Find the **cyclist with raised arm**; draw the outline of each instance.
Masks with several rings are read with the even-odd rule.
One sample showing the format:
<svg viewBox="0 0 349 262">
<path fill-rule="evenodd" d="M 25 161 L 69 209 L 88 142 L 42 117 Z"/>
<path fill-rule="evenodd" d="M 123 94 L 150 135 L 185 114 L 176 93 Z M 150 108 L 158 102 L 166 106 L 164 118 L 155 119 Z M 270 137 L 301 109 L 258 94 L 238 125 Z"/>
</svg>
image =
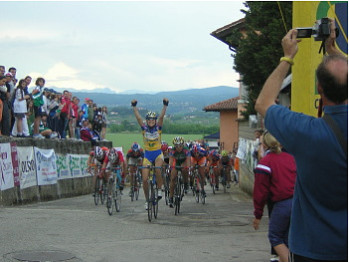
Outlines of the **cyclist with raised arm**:
<svg viewBox="0 0 349 262">
<path fill-rule="evenodd" d="M 221 167 L 219 164 L 220 160 L 220 156 L 221 157 L 217 150 L 213 149 L 208 153 L 207 160 L 207 167 L 208 169 L 212 167 L 215 178 L 215 187 L 218 192 L 219 189 L 219 179 L 221 171 Z"/>
<path fill-rule="evenodd" d="M 118 188 L 122 191 L 124 186 L 123 184 L 122 175 L 126 169 L 126 165 L 124 159 L 123 153 L 115 148 L 111 148 L 106 155 L 106 157 L 102 165 L 102 170 L 105 170 L 106 178 L 108 182 L 112 173 L 115 168 L 119 167 L 121 169 L 117 172 L 116 170 L 117 177 L 116 175 L 116 180 Z M 108 196 L 109 197 L 111 197 L 112 192 L 110 190 Z"/>
<path fill-rule="evenodd" d="M 143 166 L 150 166 L 154 163 L 155 167 L 160 167 L 156 169 L 156 179 L 158 191 L 158 199 L 162 199 L 162 193 L 161 189 L 163 181 L 160 168 L 162 167 L 163 163 L 163 155 L 161 149 L 161 138 L 163 121 L 169 101 L 168 99 L 164 98 L 163 101 L 163 107 L 158 119 L 156 112 L 149 111 L 146 115 L 146 123 L 143 123 L 143 120 L 136 106 L 137 104 L 137 100 L 132 100 L 131 104 L 133 108 L 136 119 L 142 130 L 144 146 L 145 152 L 143 162 Z M 142 171 L 143 189 L 146 200 L 145 205 L 146 210 L 148 210 L 148 180 L 150 169 L 145 167 Z"/>
<path fill-rule="evenodd" d="M 190 151 L 186 148 L 184 146 L 184 141 L 183 137 L 178 136 L 173 139 L 173 141 L 174 149 L 171 150 L 169 154 L 170 157 L 169 162 L 171 169 L 171 175 L 170 192 L 169 205 L 172 209 L 174 207 L 173 202 L 173 198 L 174 190 L 178 172 L 178 167 L 182 167 L 182 172 L 184 183 L 184 187 L 185 193 L 187 193 L 188 187 L 188 169 L 190 166 L 190 156 L 191 158 Z"/>
<path fill-rule="evenodd" d="M 220 169 L 223 173 L 224 169 L 226 173 L 226 178 L 227 188 L 230 188 L 231 176 L 231 171 L 233 166 L 233 162 L 231 157 L 228 155 L 227 151 L 223 150 L 222 149 L 221 156 L 219 163 Z M 225 169 L 223 168 L 224 166 L 225 168 Z"/>
<path fill-rule="evenodd" d="M 137 166 L 141 166 L 143 161 L 144 156 L 144 152 L 143 150 L 137 142 L 134 142 L 131 147 L 128 151 L 126 155 L 127 169 L 125 170 L 128 170 L 130 177 L 130 183 L 131 187 L 130 189 L 129 196 L 133 195 L 132 194 L 132 189 L 134 181 L 134 177 L 137 171 Z"/>
<path fill-rule="evenodd" d="M 206 196 L 205 190 L 204 189 L 205 177 L 205 173 L 207 158 L 207 154 L 206 150 L 199 145 L 198 144 L 194 144 L 191 149 L 190 154 L 191 152 L 191 167 L 194 168 L 197 164 L 199 167 L 199 169 L 198 169 L 200 177 L 200 183 L 203 195 Z M 191 188 L 193 186 L 193 182 L 192 180 L 190 181 L 191 185 L 190 184 Z"/>
</svg>

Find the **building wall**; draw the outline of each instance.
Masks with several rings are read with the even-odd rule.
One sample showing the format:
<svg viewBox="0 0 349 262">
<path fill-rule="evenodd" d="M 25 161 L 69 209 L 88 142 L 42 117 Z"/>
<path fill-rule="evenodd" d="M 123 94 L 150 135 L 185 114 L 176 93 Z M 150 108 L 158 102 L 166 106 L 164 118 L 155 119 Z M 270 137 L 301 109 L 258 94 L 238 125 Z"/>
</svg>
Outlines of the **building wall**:
<svg viewBox="0 0 349 262">
<path fill-rule="evenodd" d="M 237 146 L 238 140 L 239 140 L 238 129 L 237 115 L 237 111 L 235 110 L 233 111 L 221 111 L 220 114 L 220 135 L 221 149 L 230 152 L 233 150 L 233 145 Z"/>
</svg>

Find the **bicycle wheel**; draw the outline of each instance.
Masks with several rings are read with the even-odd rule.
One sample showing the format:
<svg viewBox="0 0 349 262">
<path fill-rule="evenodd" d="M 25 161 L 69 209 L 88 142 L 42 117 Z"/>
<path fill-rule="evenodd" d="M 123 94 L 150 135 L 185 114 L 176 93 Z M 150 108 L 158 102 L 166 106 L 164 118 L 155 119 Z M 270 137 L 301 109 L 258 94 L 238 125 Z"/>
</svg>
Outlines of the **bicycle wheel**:
<svg viewBox="0 0 349 262">
<path fill-rule="evenodd" d="M 223 188 L 224 193 L 226 193 L 226 188 L 227 184 L 225 170 L 223 172 L 222 182 Z"/>
<path fill-rule="evenodd" d="M 108 214 L 111 216 L 113 212 L 112 202 L 112 198 L 108 197 L 107 200 L 106 204 L 107 208 Z"/>
<path fill-rule="evenodd" d="M 153 186 L 151 181 L 149 181 L 148 186 L 149 189 L 148 194 L 148 211 L 147 209 L 148 213 L 148 219 L 150 223 L 152 219 L 153 205 Z"/>
<path fill-rule="evenodd" d="M 103 179 L 104 178 L 100 179 L 100 183 L 102 183 L 102 191 L 100 191 L 100 201 L 103 206 L 105 199 L 107 193 L 106 186 L 103 180 Z"/>
<path fill-rule="evenodd" d="M 131 193 L 130 198 L 131 196 L 131 201 L 134 201 L 135 193 L 135 188 L 133 185 L 131 188 Z"/>
<path fill-rule="evenodd" d="M 95 184 L 94 198 L 94 201 L 95 205 L 98 205 L 99 201 L 99 197 L 100 191 L 99 193 L 100 189 L 99 191 L 100 187 L 100 180 L 97 176 Z"/>
<path fill-rule="evenodd" d="M 115 202 L 114 200 L 115 208 L 116 212 L 120 212 L 121 204 L 121 193 L 119 189 L 117 189 L 115 193 Z"/>
<path fill-rule="evenodd" d="M 204 205 L 205 203 L 205 198 L 206 198 L 202 192 L 201 190 L 200 195 L 200 199 L 202 204 Z"/>
<path fill-rule="evenodd" d="M 153 200 L 153 207 L 154 217 L 156 220 L 158 213 L 158 197 L 157 199 L 158 193 L 158 189 L 156 188 L 154 188 L 153 193 L 154 191 Z M 156 186 L 155 184 L 154 186 Z"/>
<path fill-rule="evenodd" d="M 199 178 L 196 178 L 196 181 L 195 190 L 196 188 L 195 193 L 195 198 L 197 203 L 199 203 L 200 197 L 200 185 Z"/>
</svg>

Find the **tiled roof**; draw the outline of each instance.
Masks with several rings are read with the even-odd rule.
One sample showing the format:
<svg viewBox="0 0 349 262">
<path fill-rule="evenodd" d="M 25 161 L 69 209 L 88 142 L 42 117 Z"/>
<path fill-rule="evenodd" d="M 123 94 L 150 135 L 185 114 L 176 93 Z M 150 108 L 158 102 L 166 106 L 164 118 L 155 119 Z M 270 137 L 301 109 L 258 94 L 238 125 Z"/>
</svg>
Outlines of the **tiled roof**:
<svg viewBox="0 0 349 262">
<path fill-rule="evenodd" d="M 239 97 L 235 97 L 230 99 L 229 99 L 210 105 L 207 106 L 202 110 L 207 111 L 218 111 L 237 110 Z"/>
</svg>

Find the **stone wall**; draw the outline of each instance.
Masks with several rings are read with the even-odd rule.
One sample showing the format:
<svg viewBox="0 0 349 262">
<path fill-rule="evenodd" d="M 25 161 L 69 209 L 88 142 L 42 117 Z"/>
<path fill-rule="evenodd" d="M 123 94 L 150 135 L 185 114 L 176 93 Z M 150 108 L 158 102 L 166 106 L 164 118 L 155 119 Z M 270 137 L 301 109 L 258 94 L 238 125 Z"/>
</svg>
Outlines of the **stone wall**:
<svg viewBox="0 0 349 262">
<path fill-rule="evenodd" d="M 0 192 L 0 205 L 10 205 L 30 203 L 30 202 L 45 201 L 68 197 L 77 196 L 92 193 L 92 177 L 81 177 L 79 178 L 73 178 L 58 180 L 56 184 L 40 186 L 33 186 L 28 188 L 22 189 L 18 186 Z M 74 140 L 43 139 L 21 138 L 0 137 L 0 143 L 16 142 L 17 146 L 31 146 L 43 149 L 54 149 L 55 153 L 60 154 L 89 154 L 92 147 L 90 142 L 86 142 Z M 97 145 L 109 147 L 112 147 L 112 142 L 108 141 L 101 141 Z"/>
</svg>

